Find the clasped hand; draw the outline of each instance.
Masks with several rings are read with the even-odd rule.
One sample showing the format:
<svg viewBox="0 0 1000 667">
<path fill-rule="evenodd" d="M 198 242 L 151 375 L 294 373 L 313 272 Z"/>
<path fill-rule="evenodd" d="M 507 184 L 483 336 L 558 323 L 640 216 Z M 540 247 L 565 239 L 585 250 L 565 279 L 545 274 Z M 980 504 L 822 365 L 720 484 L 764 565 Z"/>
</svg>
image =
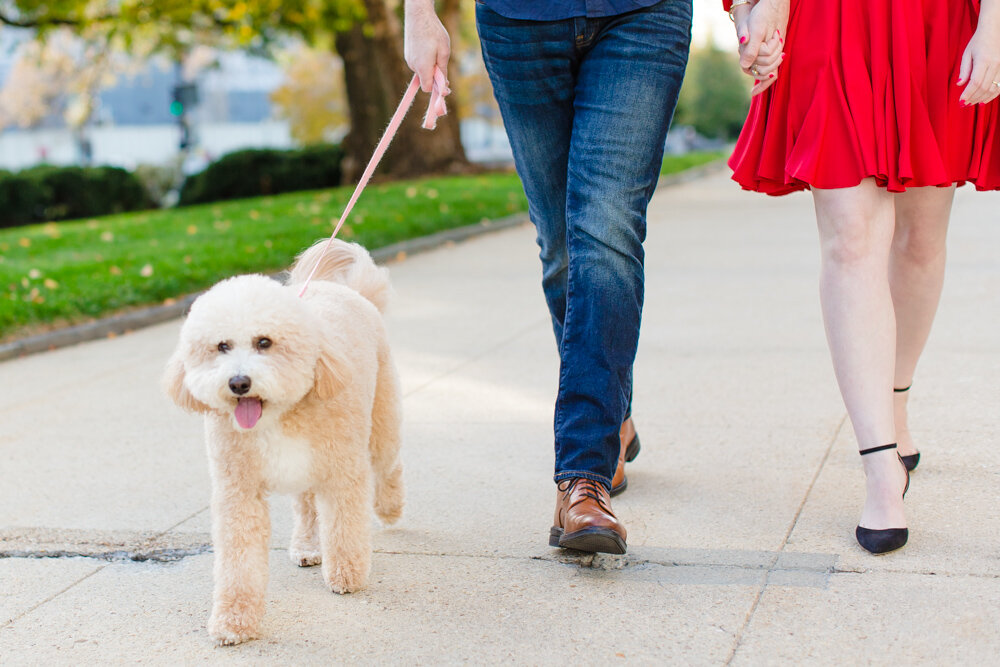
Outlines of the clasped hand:
<svg viewBox="0 0 1000 667">
<path fill-rule="evenodd" d="M 752 96 L 758 95 L 767 89 L 777 80 L 779 68 L 785 58 L 784 45 L 784 36 L 788 22 L 789 8 L 789 0 L 760 0 L 756 3 L 739 5 L 732 10 L 739 44 L 740 65 L 744 73 L 754 78 L 754 86 L 751 91 Z"/>
</svg>

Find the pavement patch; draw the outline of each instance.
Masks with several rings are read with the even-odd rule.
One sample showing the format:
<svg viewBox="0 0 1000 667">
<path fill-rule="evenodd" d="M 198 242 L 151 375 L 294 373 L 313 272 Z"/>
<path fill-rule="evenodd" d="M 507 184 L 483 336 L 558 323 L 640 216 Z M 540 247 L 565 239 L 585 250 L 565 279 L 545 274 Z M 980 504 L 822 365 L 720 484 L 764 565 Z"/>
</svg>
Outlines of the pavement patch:
<svg viewBox="0 0 1000 667">
<path fill-rule="evenodd" d="M 189 556 L 204 553 L 210 550 L 210 537 L 203 533 L 172 533 L 132 531 L 100 531 L 42 528 L 0 528 L 0 558 L 92 558 L 109 561 L 134 561 L 173 562 Z"/>
</svg>

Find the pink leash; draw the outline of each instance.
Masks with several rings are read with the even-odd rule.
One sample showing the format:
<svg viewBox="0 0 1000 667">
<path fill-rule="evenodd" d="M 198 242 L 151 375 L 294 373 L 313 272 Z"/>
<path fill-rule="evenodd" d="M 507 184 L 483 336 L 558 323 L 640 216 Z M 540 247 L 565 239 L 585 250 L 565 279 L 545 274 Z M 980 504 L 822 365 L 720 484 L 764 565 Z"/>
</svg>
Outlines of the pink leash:
<svg viewBox="0 0 1000 667">
<path fill-rule="evenodd" d="M 414 75 L 397 109 L 392 117 L 347 205 L 322 253 L 304 283 L 298 296 L 303 296 L 308 286 L 337 235 L 382 158 L 410 107 L 420 87 L 418 76 Z M 429 106 L 422 125 L 426 129 L 435 129 L 438 117 L 445 115 L 447 110 L 444 98 L 450 91 L 444 76 L 440 69 L 435 66 L 434 81 Z"/>
</svg>

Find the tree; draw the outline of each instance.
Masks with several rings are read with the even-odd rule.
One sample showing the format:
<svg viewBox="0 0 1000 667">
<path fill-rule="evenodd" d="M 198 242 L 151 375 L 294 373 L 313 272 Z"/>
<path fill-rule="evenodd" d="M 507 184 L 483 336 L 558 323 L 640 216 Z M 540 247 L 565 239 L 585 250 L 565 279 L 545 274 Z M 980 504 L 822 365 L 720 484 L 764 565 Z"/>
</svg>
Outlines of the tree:
<svg viewBox="0 0 1000 667">
<path fill-rule="evenodd" d="M 344 140 L 345 176 L 351 179 L 361 172 L 411 77 L 402 57 L 402 26 L 393 0 L 156 0 L 119 0 L 111 4 L 105 0 L 0 0 L 0 24 L 35 28 L 43 38 L 59 27 L 66 27 L 112 50 L 166 52 L 180 59 L 197 44 L 211 44 L 244 48 L 261 52 L 295 37 L 316 48 L 335 48 L 343 60 L 351 130 Z M 382 171 L 397 177 L 467 168 L 468 164 L 458 136 L 458 114 L 445 115 L 434 134 L 420 129 L 420 113 L 411 113 L 400 129 L 392 149 L 384 159 Z M 442 19 L 448 22 L 457 11 L 457 0 L 444 0 Z"/>
<path fill-rule="evenodd" d="M 735 56 L 710 44 L 692 51 L 684 84 L 681 91 L 676 116 L 676 124 L 691 125 L 701 134 L 713 138 L 732 139 L 739 135 L 749 107 L 749 80 L 741 72 Z"/>
<path fill-rule="evenodd" d="M 285 82 L 271 94 L 271 99 L 277 108 L 280 116 L 288 120 L 293 139 L 303 145 L 333 141 L 332 133 L 342 128 L 348 119 L 342 73 L 343 63 L 329 51 L 299 47 L 281 57 L 285 61 Z"/>
</svg>

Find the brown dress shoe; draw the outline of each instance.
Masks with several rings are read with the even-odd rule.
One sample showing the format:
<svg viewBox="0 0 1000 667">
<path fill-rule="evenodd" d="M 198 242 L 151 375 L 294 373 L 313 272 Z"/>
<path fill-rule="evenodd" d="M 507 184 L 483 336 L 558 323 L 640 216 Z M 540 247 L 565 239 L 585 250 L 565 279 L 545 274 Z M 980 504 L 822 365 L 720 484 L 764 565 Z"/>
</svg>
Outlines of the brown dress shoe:
<svg viewBox="0 0 1000 667">
<path fill-rule="evenodd" d="M 624 554 L 626 550 L 626 530 L 611 510 L 609 492 L 601 483 L 585 478 L 572 478 L 558 482 L 557 501 L 553 527 L 550 531 L 550 546 L 593 552 Z"/>
<path fill-rule="evenodd" d="M 628 485 L 628 481 L 625 472 L 625 463 L 634 460 L 641 448 L 639 437 L 630 423 L 631 418 L 622 425 L 620 432 L 620 451 L 617 466 L 612 481 L 612 486 L 610 494 L 613 497 L 625 491 Z M 627 432 L 631 434 L 631 438 L 626 445 L 625 439 L 628 435 Z"/>
</svg>

